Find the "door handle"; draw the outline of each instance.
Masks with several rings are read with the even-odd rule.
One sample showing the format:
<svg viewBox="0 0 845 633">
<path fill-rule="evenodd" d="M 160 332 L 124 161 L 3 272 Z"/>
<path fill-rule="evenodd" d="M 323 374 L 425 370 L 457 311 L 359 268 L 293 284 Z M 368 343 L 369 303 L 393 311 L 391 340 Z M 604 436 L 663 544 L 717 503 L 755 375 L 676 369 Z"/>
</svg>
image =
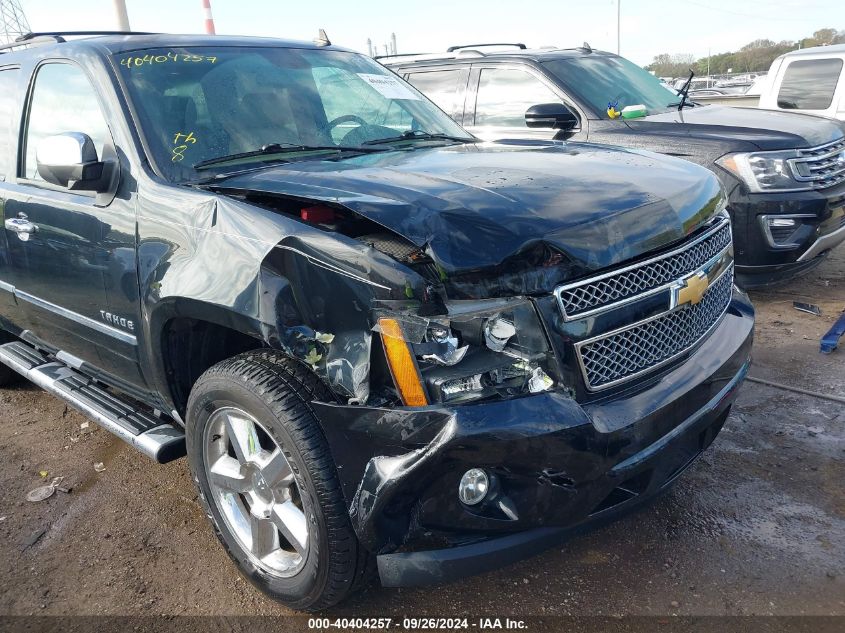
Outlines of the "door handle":
<svg viewBox="0 0 845 633">
<path fill-rule="evenodd" d="M 17 218 L 10 218 L 5 220 L 5 228 L 10 231 L 16 233 L 19 239 L 23 241 L 28 241 L 31 235 L 38 231 L 38 226 L 28 220 L 28 218 L 24 213 L 20 213 Z"/>
</svg>

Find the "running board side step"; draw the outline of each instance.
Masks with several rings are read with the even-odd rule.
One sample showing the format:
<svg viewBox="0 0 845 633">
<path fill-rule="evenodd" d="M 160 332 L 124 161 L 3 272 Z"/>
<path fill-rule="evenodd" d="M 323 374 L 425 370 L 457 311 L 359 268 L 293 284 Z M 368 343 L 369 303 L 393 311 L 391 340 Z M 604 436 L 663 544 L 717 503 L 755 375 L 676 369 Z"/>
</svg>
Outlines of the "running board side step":
<svg viewBox="0 0 845 633">
<path fill-rule="evenodd" d="M 126 398 L 113 394 L 96 381 L 82 373 L 60 362 L 54 361 L 30 345 L 17 341 L 0 345 L 0 361 L 45 390 L 65 401 L 95 422 L 159 463 L 168 462 L 186 455 L 184 431 L 175 425 L 164 421 L 136 407 Z"/>
</svg>

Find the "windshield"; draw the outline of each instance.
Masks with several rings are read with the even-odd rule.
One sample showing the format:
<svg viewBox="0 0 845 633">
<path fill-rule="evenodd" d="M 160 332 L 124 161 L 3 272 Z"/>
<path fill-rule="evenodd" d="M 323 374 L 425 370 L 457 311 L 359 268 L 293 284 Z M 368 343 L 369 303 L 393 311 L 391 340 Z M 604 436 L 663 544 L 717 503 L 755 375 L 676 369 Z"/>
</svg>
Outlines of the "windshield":
<svg viewBox="0 0 845 633">
<path fill-rule="evenodd" d="M 672 105 L 676 107 L 680 100 L 677 94 L 661 83 L 659 79 L 635 64 L 621 57 L 606 55 L 586 55 L 553 60 L 545 63 L 546 69 L 560 79 L 572 94 L 593 108 L 602 118 L 606 118 L 609 105 L 614 105 L 617 112 L 630 105 L 644 105 L 648 114 L 667 111 Z"/>
<path fill-rule="evenodd" d="M 391 149 L 391 142 L 373 145 L 372 141 L 396 137 L 399 146 L 474 140 L 418 91 L 366 56 L 341 51 L 310 49 L 223 47 L 147 49 L 113 56 L 136 110 L 151 159 L 163 176 L 174 181 L 192 180 L 210 175 L 194 167 L 204 162 L 213 163 L 216 170 L 232 169 L 232 165 L 275 160 L 299 160 L 356 155 L 354 151 L 344 148 Z M 214 159 L 252 152 L 256 155 L 219 162 Z M 448 136 L 456 139 L 433 138 L 429 135 Z"/>
</svg>

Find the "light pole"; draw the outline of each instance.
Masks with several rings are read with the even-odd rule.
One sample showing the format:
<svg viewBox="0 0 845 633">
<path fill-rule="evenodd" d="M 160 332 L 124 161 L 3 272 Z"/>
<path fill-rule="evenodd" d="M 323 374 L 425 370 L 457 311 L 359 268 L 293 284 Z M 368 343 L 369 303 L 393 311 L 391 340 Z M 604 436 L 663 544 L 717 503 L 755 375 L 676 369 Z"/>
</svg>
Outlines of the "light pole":
<svg viewBox="0 0 845 633">
<path fill-rule="evenodd" d="M 617 0 L 617 55 L 621 55 L 621 0 Z"/>
</svg>

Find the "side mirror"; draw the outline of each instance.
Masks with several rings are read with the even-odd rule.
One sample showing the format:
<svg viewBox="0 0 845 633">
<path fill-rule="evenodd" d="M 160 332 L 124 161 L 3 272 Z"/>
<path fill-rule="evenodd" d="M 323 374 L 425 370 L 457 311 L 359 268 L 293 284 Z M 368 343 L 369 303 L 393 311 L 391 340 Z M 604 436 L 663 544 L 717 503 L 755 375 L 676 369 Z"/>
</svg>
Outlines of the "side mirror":
<svg viewBox="0 0 845 633">
<path fill-rule="evenodd" d="M 525 114 L 526 127 L 530 128 L 549 128 L 563 130 L 571 130 L 578 126 L 578 118 L 571 110 L 561 103 L 548 103 L 531 106 Z"/>
<path fill-rule="evenodd" d="M 99 160 L 94 143 L 88 135 L 80 132 L 69 132 L 42 138 L 36 149 L 37 172 L 47 182 L 73 190 L 101 192 L 108 184 L 106 164 Z"/>
</svg>

